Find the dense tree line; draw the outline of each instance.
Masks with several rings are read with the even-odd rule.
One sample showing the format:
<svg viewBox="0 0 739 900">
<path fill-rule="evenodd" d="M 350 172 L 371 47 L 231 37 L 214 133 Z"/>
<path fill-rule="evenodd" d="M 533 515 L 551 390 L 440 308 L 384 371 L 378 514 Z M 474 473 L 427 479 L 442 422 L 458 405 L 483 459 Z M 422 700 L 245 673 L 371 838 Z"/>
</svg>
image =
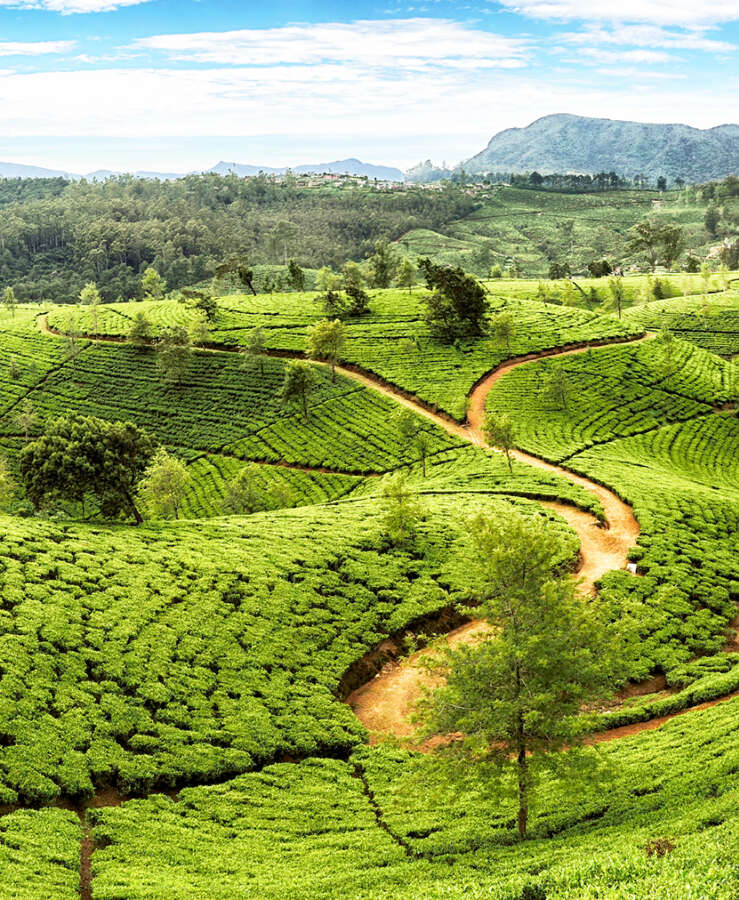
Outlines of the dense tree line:
<svg viewBox="0 0 739 900">
<path fill-rule="evenodd" d="M 368 188 L 339 190 L 335 188 L 302 189 L 261 176 L 253 179 L 208 174 L 190 176 L 171 182 L 148 181 L 124 175 L 101 182 L 66 182 L 62 179 L 0 180 L 0 289 L 12 284 L 20 301 L 75 301 L 86 282 L 96 282 L 105 301 L 133 298 L 141 293 L 141 274 L 152 265 L 172 290 L 211 277 L 218 262 L 227 256 L 245 255 L 255 264 L 282 264 L 290 257 L 305 267 L 340 266 L 347 260 L 373 255 L 378 239 L 394 240 L 413 227 L 438 229 L 473 210 L 475 202 L 452 186 L 437 192 L 415 190 L 392 193 Z"/>
</svg>

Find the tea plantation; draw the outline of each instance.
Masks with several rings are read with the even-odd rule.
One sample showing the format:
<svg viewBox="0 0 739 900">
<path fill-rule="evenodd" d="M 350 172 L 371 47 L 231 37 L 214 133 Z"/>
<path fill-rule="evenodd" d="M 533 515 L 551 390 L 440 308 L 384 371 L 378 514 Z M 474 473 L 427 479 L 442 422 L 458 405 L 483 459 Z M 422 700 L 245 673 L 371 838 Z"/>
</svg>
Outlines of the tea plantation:
<svg viewBox="0 0 739 900">
<path fill-rule="evenodd" d="M 739 884 L 735 854 L 739 828 L 736 809 L 739 798 L 739 757 L 737 753 L 738 699 L 673 720 L 658 731 L 606 745 L 602 755 L 607 774 L 598 789 L 573 792 L 552 787 L 541 799 L 535 835 L 524 845 L 511 845 L 509 821 L 514 810 L 470 792 L 449 796 L 434 790 L 434 774 L 409 770 L 408 752 L 386 749 L 357 751 L 348 761 L 310 760 L 297 765 L 276 765 L 218 786 L 184 790 L 176 803 L 164 796 L 130 801 L 121 808 L 93 810 L 94 834 L 101 847 L 93 856 L 96 896 L 105 900 L 175 896 L 228 898 L 238 896 L 313 898 L 516 898 L 523 897 L 584 898 L 734 898 Z M 676 849 L 664 858 L 648 857 L 644 849 L 650 839 L 669 835 Z"/>
<path fill-rule="evenodd" d="M 111 900 L 257 897 L 276 900 L 430 898 L 735 900 L 739 893 L 739 732 L 739 654 L 725 652 L 737 614 L 739 506 L 739 372 L 727 343 L 735 295 L 717 293 L 712 315 L 699 314 L 701 339 L 688 334 L 700 296 L 653 302 L 616 315 L 540 301 L 535 281 L 491 287 L 493 310 L 513 313 L 511 343 L 485 336 L 443 345 L 426 327 L 418 289 L 373 291 L 369 315 L 349 320 L 336 381 L 319 362 L 307 413 L 280 398 L 289 358 L 304 355 L 307 326 L 324 318 L 313 293 L 222 297 L 204 346 L 193 351 L 180 382 L 163 382 L 153 346 L 134 347 L 126 339 L 136 312 L 145 311 L 155 337 L 167 326 L 197 324 L 199 313 L 176 300 L 0 312 L 0 453 L 18 480 L 18 455 L 27 439 L 56 417 L 74 412 L 137 423 L 186 465 L 189 477 L 178 521 L 148 516 L 139 528 L 72 506 L 34 514 L 19 486 L 0 517 L 0 867 L 7 897 Z M 374 672 L 367 657 L 388 636 L 418 640 L 444 629 L 469 586 L 461 548 L 473 513 L 512 506 L 562 533 L 569 567 L 578 565 L 579 536 L 542 500 L 586 510 L 592 529 L 607 524 L 595 483 L 609 487 L 632 506 L 642 531 L 630 554 L 639 574 L 611 571 L 600 580 L 598 597 L 614 624 L 635 634 L 627 675 L 632 681 L 665 676 L 658 691 L 600 711 L 603 730 L 681 712 L 658 728 L 598 744 L 599 778 L 573 787 L 553 777 L 544 783 L 525 843 L 514 837 L 515 806 L 470 787 L 450 794 L 431 759 L 389 743 L 368 747 L 369 734 L 344 699 Z M 561 466 L 554 472 L 482 447 L 464 423 L 468 396 L 480 378 L 508 358 L 591 343 L 577 354 L 527 361 L 501 377 L 487 395 L 487 410 L 510 415 L 519 449 Z M 404 471 L 421 513 L 416 540 L 398 547 L 383 524 L 388 474 Z M 230 482 L 245 468 L 264 503 L 251 515 L 230 515 L 224 502 Z M 396 423 L 401 394 L 424 437 L 425 459 Z M 272 354 L 250 362 L 237 352 L 258 325 Z M 670 844 L 664 856 L 647 855 L 653 839 Z M 667 326 L 678 339 L 652 336 Z"/>
</svg>

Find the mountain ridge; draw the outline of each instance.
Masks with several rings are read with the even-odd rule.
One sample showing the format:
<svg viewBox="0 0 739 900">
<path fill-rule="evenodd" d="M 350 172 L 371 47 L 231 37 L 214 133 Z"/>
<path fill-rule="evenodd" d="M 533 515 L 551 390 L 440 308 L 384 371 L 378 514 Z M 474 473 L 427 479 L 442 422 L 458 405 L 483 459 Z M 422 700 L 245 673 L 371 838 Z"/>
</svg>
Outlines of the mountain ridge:
<svg viewBox="0 0 739 900">
<path fill-rule="evenodd" d="M 672 179 L 681 178 L 687 181 L 705 181 L 722 178 L 739 170 L 739 125 L 727 123 L 705 130 L 681 124 L 645 123 L 558 113 L 541 117 L 523 128 L 509 128 L 495 134 L 484 149 L 459 165 L 456 170 L 477 174 L 492 171 L 519 173 L 537 171 L 541 174 L 563 173 L 594 174 L 601 171 L 615 171 L 626 178 L 642 175 L 653 178 L 663 175 Z"/>
<path fill-rule="evenodd" d="M 282 175 L 289 170 L 297 175 L 314 174 L 347 174 L 392 181 L 404 181 L 404 176 L 401 170 L 393 167 L 366 163 L 354 157 L 327 163 L 307 164 L 291 167 L 280 167 L 258 166 L 221 161 L 209 169 L 199 170 L 206 173 L 225 174 L 234 173 L 243 177 L 256 175 L 261 172 L 274 175 Z M 0 161 L 0 178 L 47 178 L 62 177 L 71 180 L 102 180 L 106 178 L 126 174 L 131 174 L 138 178 L 165 180 L 173 180 L 184 177 L 188 174 L 199 174 L 199 172 L 183 173 L 168 173 L 140 170 L 128 173 L 106 169 L 101 169 L 82 175 L 62 170 Z"/>
</svg>

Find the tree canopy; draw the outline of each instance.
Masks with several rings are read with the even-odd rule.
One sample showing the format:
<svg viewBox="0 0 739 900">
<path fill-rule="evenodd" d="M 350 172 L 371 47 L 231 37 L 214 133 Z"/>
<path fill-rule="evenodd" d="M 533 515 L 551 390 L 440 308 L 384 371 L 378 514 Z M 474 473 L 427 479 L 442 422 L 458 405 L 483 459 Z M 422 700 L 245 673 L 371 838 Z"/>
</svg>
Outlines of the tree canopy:
<svg viewBox="0 0 739 900">
<path fill-rule="evenodd" d="M 560 774 L 576 767 L 582 758 L 574 751 L 592 726 L 588 716 L 580 715 L 584 704 L 609 694 L 617 676 L 619 655 L 616 640 L 610 635 L 599 607 L 576 590 L 576 581 L 562 571 L 568 555 L 566 542 L 543 518 L 511 511 L 502 506 L 493 515 L 479 515 L 469 523 L 469 545 L 465 559 L 475 616 L 484 619 L 491 628 L 481 641 L 445 650 L 428 663 L 445 680 L 419 704 L 425 734 L 460 734 L 443 751 L 461 758 L 467 765 L 467 776 L 485 781 L 493 792 L 512 789 L 518 800 L 517 831 L 525 838 L 538 778 L 544 769 L 557 769 Z"/>
<path fill-rule="evenodd" d="M 423 297 L 421 301 L 426 308 L 426 320 L 430 328 L 444 340 L 451 341 L 459 337 L 483 334 L 485 319 L 489 311 L 489 302 L 483 288 L 475 278 L 465 273 L 461 267 L 436 265 L 427 258 L 418 262 L 425 276 L 427 285 L 432 293 Z"/>
<path fill-rule="evenodd" d="M 129 422 L 110 422 L 94 417 L 72 416 L 60 418 L 48 424 L 41 437 L 29 444 L 20 453 L 20 469 L 27 496 L 36 508 L 60 500 L 83 502 L 88 494 L 99 502 L 102 515 L 109 519 L 130 513 L 138 524 L 143 520 L 135 502 L 136 486 L 154 454 L 155 442 L 144 430 Z"/>
</svg>

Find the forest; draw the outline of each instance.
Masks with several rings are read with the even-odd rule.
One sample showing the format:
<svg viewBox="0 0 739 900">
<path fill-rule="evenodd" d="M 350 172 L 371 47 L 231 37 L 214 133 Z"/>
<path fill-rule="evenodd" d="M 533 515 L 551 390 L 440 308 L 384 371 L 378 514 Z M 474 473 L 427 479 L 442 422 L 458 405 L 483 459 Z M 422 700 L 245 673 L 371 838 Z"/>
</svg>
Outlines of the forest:
<svg viewBox="0 0 739 900">
<path fill-rule="evenodd" d="M 20 301 L 74 302 L 85 283 L 95 281 L 106 301 L 137 298 L 142 271 L 153 265 L 173 289 L 209 279 L 217 262 L 225 256 L 247 255 L 253 264 L 281 264 L 290 256 L 306 267 L 341 266 L 346 260 L 366 258 L 379 238 L 394 240 L 413 228 L 441 229 L 475 209 L 475 201 L 451 186 L 439 191 L 410 190 L 395 193 L 373 189 L 300 188 L 262 176 L 247 179 L 212 174 L 189 176 L 176 181 L 159 181 L 117 176 L 102 182 L 66 182 L 62 179 L 0 180 L 0 287 L 12 285 Z"/>
</svg>

